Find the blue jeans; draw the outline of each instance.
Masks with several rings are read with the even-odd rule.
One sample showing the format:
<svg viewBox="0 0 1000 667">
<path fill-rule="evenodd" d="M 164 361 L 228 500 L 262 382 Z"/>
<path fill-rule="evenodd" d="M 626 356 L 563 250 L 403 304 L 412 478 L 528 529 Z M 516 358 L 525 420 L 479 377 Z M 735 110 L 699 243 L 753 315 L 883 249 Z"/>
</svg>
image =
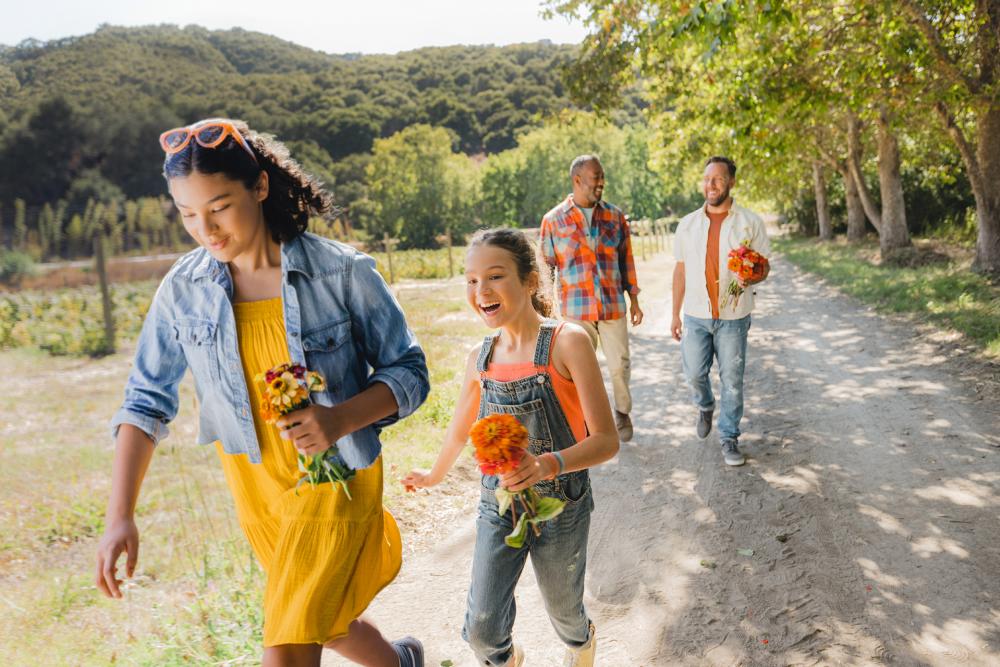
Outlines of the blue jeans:
<svg viewBox="0 0 1000 667">
<path fill-rule="evenodd" d="M 681 350 L 684 374 L 692 390 L 693 401 L 700 410 L 707 411 L 714 410 L 715 404 L 709 374 L 714 358 L 718 359 L 721 390 L 721 409 L 717 427 L 720 440 L 737 439 L 740 434 L 739 425 L 744 409 L 743 386 L 747 340 L 747 336 L 751 323 L 751 315 L 737 320 L 719 320 L 696 318 L 685 314 L 683 318 L 683 336 L 681 342 Z"/>
<path fill-rule="evenodd" d="M 502 517 L 497 514 L 497 504 L 492 490 L 484 489 L 480 505 L 467 612 L 462 634 L 481 664 L 492 667 L 506 664 L 512 653 L 511 634 L 516 612 L 515 588 L 529 554 L 550 621 L 560 639 L 568 646 L 579 647 L 589 640 L 589 619 L 583 604 L 588 535 L 593 503 L 589 484 L 584 495 L 576 501 L 567 501 L 564 511 L 557 517 L 541 524 L 541 535 L 537 537 L 529 530 L 525 544 L 518 550 L 504 544 L 504 538 L 513 528 L 509 511 Z"/>
</svg>

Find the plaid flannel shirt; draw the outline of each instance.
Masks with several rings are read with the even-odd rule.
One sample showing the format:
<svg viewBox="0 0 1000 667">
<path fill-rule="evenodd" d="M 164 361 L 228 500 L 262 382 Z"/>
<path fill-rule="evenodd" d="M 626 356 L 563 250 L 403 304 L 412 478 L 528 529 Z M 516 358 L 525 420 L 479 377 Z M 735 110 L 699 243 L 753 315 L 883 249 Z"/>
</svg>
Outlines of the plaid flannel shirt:
<svg viewBox="0 0 1000 667">
<path fill-rule="evenodd" d="M 542 253 L 547 264 L 559 270 L 560 303 L 563 317 L 582 321 L 613 320 L 627 315 L 624 293 L 636 295 L 640 292 L 637 282 L 628 223 L 623 213 L 614 206 L 602 201 L 595 205 L 589 233 L 584 214 L 574 203 L 571 195 L 543 217 L 540 233 Z"/>
</svg>

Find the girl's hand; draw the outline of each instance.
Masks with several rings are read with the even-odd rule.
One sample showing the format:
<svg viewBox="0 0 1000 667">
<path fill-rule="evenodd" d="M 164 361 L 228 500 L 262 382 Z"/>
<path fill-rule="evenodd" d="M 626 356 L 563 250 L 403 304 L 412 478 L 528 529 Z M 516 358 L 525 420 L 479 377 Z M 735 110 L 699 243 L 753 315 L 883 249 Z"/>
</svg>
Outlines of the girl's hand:
<svg viewBox="0 0 1000 667">
<path fill-rule="evenodd" d="M 297 450 L 304 455 L 314 456 L 328 449 L 341 437 L 347 433 L 339 408 L 316 405 L 311 405 L 283 416 L 274 423 L 281 429 L 280 438 L 292 441 Z"/>
<path fill-rule="evenodd" d="M 121 598 L 122 594 L 119 587 L 122 582 L 117 576 L 117 561 L 123 551 L 127 552 L 126 575 L 130 579 L 133 575 L 137 564 L 139 540 L 139 535 L 134 519 L 118 519 L 108 525 L 102 538 L 99 543 L 97 553 L 96 583 L 98 590 L 102 591 L 106 596 L 114 598 Z"/>
<path fill-rule="evenodd" d="M 411 492 L 419 488 L 428 488 L 437 484 L 440 480 L 434 479 L 429 471 L 418 469 L 414 469 L 400 480 L 406 491 Z"/>
<path fill-rule="evenodd" d="M 558 463 L 554 461 L 552 457 L 536 457 L 526 451 L 519 466 L 515 471 L 500 476 L 501 486 L 512 492 L 522 491 L 540 481 L 551 478 L 556 474 Z"/>
</svg>

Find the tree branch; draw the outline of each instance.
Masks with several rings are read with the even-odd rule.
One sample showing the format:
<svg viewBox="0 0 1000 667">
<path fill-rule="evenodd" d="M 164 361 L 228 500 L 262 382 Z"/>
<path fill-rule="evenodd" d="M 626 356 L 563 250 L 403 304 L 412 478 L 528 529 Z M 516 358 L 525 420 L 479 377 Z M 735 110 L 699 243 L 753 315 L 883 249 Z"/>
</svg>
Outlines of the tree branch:
<svg viewBox="0 0 1000 667">
<path fill-rule="evenodd" d="M 982 86 L 975 80 L 965 75 L 951 56 L 944 47 L 943 42 L 938 32 L 915 0 L 901 0 L 904 7 L 914 20 L 918 28 L 925 38 L 939 70 L 946 79 L 964 86 L 968 91 L 977 96 L 982 94 Z"/>
</svg>

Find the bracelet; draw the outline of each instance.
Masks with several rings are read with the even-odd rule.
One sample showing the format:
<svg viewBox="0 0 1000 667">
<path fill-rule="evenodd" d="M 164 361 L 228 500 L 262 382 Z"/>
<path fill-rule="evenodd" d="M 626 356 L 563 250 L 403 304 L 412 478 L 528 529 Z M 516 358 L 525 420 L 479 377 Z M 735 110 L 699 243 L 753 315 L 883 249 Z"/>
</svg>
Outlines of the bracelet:
<svg viewBox="0 0 1000 667">
<path fill-rule="evenodd" d="M 556 477 L 562 474 L 565 468 L 565 463 L 563 458 L 561 454 L 556 451 L 551 452 L 553 457 L 557 460 L 558 464 L 558 469 L 556 473 Z"/>
</svg>

